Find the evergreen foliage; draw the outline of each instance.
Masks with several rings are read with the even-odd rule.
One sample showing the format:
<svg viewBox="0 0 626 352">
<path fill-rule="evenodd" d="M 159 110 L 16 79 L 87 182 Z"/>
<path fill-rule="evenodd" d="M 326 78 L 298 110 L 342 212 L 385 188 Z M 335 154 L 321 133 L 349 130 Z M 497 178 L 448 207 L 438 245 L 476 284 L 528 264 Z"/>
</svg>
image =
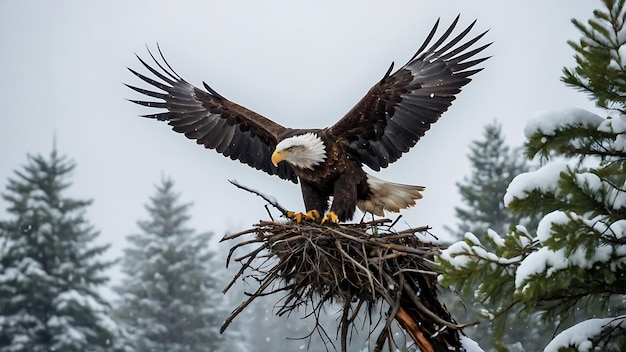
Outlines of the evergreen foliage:
<svg viewBox="0 0 626 352">
<path fill-rule="evenodd" d="M 481 139 L 472 142 L 468 156 L 471 163 L 472 170 L 470 175 L 465 177 L 463 183 L 456 183 L 465 207 L 455 207 L 456 218 L 460 220 L 457 231 L 448 230 L 460 239 L 468 232 L 474 234 L 479 242 L 489 247 L 490 235 L 495 232 L 505 234 L 509 232 L 511 226 L 521 223 L 532 228 L 536 227 L 539 217 L 531 213 L 524 216 L 515 213 L 505 207 L 503 199 L 509 184 L 515 176 L 529 170 L 530 166 L 521 148 L 511 148 L 506 144 L 501 125 L 496 121 L 486 125 Z M 476 311 L 470 310 L 466 307 L 455 302 L 458 298 L 452 298 L 449 307 L 458 321 L 478 321 L 482 323 L 466 329 L 467 334 L 486 348 L 510 344 L 525 336 L 528 331 L 513 330 L 494 335 L 494 328 L 489 322 L 489 315 L 481 316 L 481 310 Z M 474 294 L 482 280 L 473 287 L 457 290 L 457 294 L 462 297 L 464 302 L 471 302 L 475 300 Z M 489 291 L 502 289 L 496 279 Z M 524 347 L 536 349 L 540 346 L 529 343 Z M 516 316 L 512 314 L 507 316 L 508 321 L 516 320 Z M 536 321 L 534 325 L 540 335 L 540 324 Z M 480 303 L 485 299 L 479 298 Z"/>
<path fill-rule="evenodd" d="M 626 28 L 624 24 L 626 20 L 626 13 L 624 9 L 625 0 L 603 0 L 606 10 L 594 10 L 594 18 L 588 20 L 587 25 L 573 18 L 572 23 L 582 32 L 583 36 L 578 42 L 568 40 L 568 44 L 576 51 L 575 57 L 577 65 L 574 69 L 564 68 L 562 80 L 567 84 L 589 94 L 599 107 L 619 109 L 622 113 L 626 113 L 626 77 L 624 73 L 624 67 L 626 60 Z"/>
<path fill-rule="evenodd" d="M 121 298 L 116 314 L 125 324 L 131 336 L 132 344 L 138 352 L 193 352 L 221 350 L 223 346 L 223 339 L 218 330 L 226 314 L 222 305 L 222 297 L 216 276 L 215 264 L 212 260 L 213 254 L 209 249 L 210 233 L 197 234 L 187 226 L 190 204 L 179 204 L 179 195 L 173 191 L 174 182 L 166 178 L 156 188 L 156 192 L 147 205 L 148 219 L 137 222 L 141 233 L 128 236 L 129 248 L 126 249 L 122 264 L 125 277 L 121 285 L 116 290 Z"/>
<path fill-rule="evenodd" d="M 563 81 L 593 95 L 599 106 L 614 108 L 613 115 L 605 118 L 583 110 L 573 109 L 538 114 L 526 127 L 526 151 L 529 156 L 541 158 L 545 163 L 540 169 L 517 176 L 510 184 L 505 199 L 507 206 L 525 215 L 539 214 L 543 216 L 536 229 L 517 226 L 513 232 L 503 237 L 492 231 L 483 242 L 470 234 L 444 251 L 438 260 L 444 273 L 439 280 L 444 285 L 454 285 L 461 290 L 477 288 L 477 298 L 487 306 L 486 313 L 495 321 L 496 335 L 502 335 L 506 329 L 527 329 L 510 326 L 505 316 L 514 313 L 524 318 L 537 313 L 555 326 L 556 337 L 546 346 L 545 351 L 626 351 L 626 120 L 624 98 L 626 32 L 623 25 L 626 14 L 623 1 L 605 0 L 606 9 L 595 11 L 588 28 L 573 20 L 584 36 L 579 47 L 572 45 L 576 51 L 577 68 L 564 70 Z M 608 44 L 614 38 L 618 45 L 609 49 Z M 527 340 L 537 338 L 530 330 Z M 602 55 L 614 55 L 608 60 Z"/>
<path fill-rule="evenodd" d="M 3 197 L 9 205 L 7 209 L 10 219 L 0 221 L 0 352 L 95 351 L 114 351 L 116 330 L 108 315 L 110 308 L 97 291 L 109 280 L 103 273 L 112 263 L 99 259 L 109 246 L 93 244 L 98 234 L 85 218 L 85 211 L 92 201 L 69 198 L 65 194 L 71 183 L 69 178 L 76 164 L 52 150 L 48 159 L 41 156 L 29 156 L 27 165 L 8 180 L 8 185 Z"/>
</svg>

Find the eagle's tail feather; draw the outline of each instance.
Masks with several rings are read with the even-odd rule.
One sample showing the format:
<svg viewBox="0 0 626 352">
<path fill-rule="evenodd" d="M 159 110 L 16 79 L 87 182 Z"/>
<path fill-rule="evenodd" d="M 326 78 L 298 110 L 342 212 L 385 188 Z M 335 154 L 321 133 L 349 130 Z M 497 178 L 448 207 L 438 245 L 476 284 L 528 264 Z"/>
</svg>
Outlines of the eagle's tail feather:
<svg viewBox="0 0 626 352">
<path fill-rule="evenodd" d="M 424 187 L 387 182 L 377 178 L 371 175 L 367 174 L 367 184 L 370 190 L 371 194 L 370 198 L 366 200 L 359 200 L 358 205 L 359 209 L 364 212 L 368 212 L 378 216 L 384 216 L 384 211 L 397 212 L 403 209 L 413 206 L 417 200 L 422 198 L 421 192 L 425 189 Z"/>
</svg>

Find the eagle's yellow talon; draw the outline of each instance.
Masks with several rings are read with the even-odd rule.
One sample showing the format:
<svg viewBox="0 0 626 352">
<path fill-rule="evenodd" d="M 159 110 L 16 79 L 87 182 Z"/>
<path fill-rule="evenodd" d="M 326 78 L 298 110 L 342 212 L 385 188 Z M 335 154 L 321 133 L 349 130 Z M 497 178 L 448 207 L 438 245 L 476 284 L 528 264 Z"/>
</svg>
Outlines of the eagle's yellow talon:
<svg viewBox="0 0 626 352">
<path fill-rule="evenodd" d="M 310 221 L 314 222 L 319 220 L 320 218 L 320 213 L 316 210 L 310 210 L 305 214 L 301 212 L 287 211 L 285 215 L 286 215 L 286 217 L 298 223 L 300 223 L 303 221 Z"/>
<path fill-rule="evenodd" d="M 338 217 L 333 211 L 329 211 L 323 218 L 321 222 L 321 224 L 323 224 L 327 222 L 335 224 L 337 224 L 339 221 Z"/>
<path fill-rule="evenodd" d="M 320 213 L 316 210 L 311 210 L 307 212 L 305 216 L 305 220 L 312 221 L 317 221 L 320 217 Z"/>
<path fill-rule="evenodd" d="M 297 223 L 301 223 L 305 216 L 306 215 L 301 212 L 286 211 L 286 217 L 290 219 L 295 221 Z"/>
</svg>

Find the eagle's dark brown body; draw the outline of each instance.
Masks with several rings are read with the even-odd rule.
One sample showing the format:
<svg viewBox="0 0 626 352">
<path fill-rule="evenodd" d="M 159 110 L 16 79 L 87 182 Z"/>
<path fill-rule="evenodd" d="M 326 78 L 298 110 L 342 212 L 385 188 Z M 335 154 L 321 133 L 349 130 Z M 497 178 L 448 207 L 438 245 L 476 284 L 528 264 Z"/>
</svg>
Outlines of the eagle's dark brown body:
<svg viewBox="0 0 626 352">
<path fill-rule="evenodd" d="M 333 201 L 331 209 L 341 221 L 352 218 L 356 209 L 358 200 L 368 200 L 372 195 L 367 184 L 367 175 L 363 170 L 360 163 L 348 156 L 340 138 L 327 133 L 327 130 L 308 130 L 294 132 L 298 134 L 312 132 L 319 136 L 326 146 L 327 162 L 317 165 L 313 171 L 293 167 L 294 173 L 298 177 L 301 187 L 306 211 L 317 210 L 321 215 L 329 209 L 329 199 L 333 195 Z"/>
</svg>

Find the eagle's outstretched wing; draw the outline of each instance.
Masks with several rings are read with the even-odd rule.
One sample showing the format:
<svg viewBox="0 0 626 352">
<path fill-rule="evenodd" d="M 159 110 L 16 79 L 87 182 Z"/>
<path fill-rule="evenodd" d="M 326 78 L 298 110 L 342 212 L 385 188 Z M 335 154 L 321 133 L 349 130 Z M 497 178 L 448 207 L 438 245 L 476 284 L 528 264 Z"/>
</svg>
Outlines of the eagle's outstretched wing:
<svg viewBox="0 0 626 352">
<path fill-rule="evenodd" d="M 213 149 L 226 156 L 272 175 L 277 175 L 282 178 L 297 182 L 297 178 L 288 163 L 282 163 L 277 167 L 271 163 L 271 156 L 277 143 L 277 136 L 285 131 L 284 127 L 246 108 L 228 100 L 204 83 L 205 91 L 194 86 L 182 79 L 169 65 L 159 49 L 161 63 L 149 52 L 158 69 L 148 64 L 138 56 L 139 61 L 156 77 L 150 78 L 129 68 L 134 75 L 163 92 L 157 92 L 129 85 L 128 87 L 142 94 L 157 99 L 157 101 L 135 100 L 130 101 L 144 106 L 168 110 L 142 116 L 168 122 L 176 132 L 182 133 L 187 137 L 208 148 Z"/>
<path fill-rule="evenodd" d="M 374 170 L 386 167 L 415 145 L 430 127 L 448 108 L 461 88 L 471 80 L 469 77 L 483 69 L 474 67 L 489 57 L 471 59 L 492 43 L 467 51 L 465 51 L 485 35 L 486 31 L 460 44 L 475 24 L 475 21 L 455 37 L 447 41 L 457 24 L 459 15 L 445 32 L 434 44 L 427 48 L 438 27 L 439 19 L 425 41 L 408 63 L 392 74 L 393 63 L 382 80 L 372 87 L 368 93 L 340 120 L 333 126 L 327 129 L 327 133 L 343 141 L 351 155 Z"/>
</svg>

